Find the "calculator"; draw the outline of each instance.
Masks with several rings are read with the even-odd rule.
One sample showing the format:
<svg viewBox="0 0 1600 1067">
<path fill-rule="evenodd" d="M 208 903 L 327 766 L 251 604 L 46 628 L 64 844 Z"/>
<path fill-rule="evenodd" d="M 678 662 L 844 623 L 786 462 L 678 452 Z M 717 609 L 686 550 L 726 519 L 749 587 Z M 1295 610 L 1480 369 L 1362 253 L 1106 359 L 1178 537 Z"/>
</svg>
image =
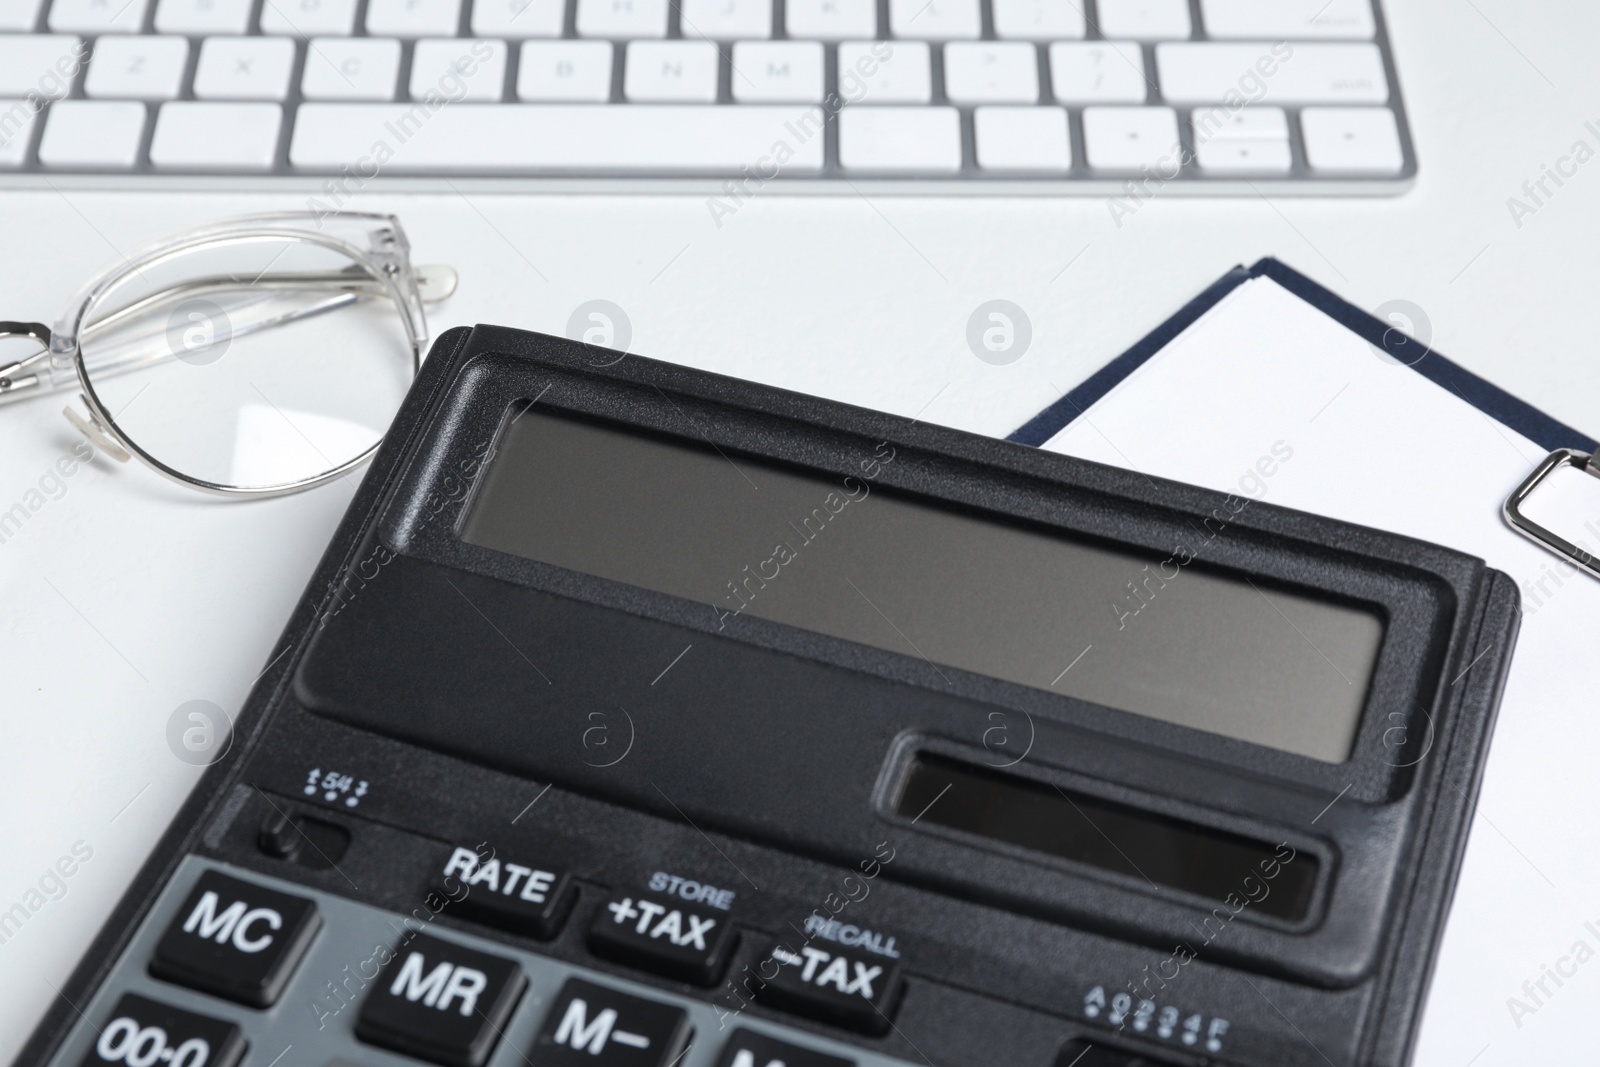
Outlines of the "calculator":
<svg viewBox="0 0 1600 1067">
<path fill-rule="evenodd" d="M 53 1067 L 915 1067 L 1398 1067 L 1409 1060 L 1520 618 L 1514 583 L 1476 558 L 1438 546 L 1225 494 L 549 336 L 481 325 L 439 338 L 231 734 L 18 1061 Z"/>
</svg>

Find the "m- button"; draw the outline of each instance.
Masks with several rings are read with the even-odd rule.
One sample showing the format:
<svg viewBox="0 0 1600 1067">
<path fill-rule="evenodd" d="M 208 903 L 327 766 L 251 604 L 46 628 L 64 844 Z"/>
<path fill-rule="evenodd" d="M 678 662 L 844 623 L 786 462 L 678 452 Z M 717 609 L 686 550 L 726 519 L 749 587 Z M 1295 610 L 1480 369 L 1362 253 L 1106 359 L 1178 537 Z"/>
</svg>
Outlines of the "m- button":
<svg viewBox="0 0 1600 1067">
<path fill-rule="evenodd" d="M 589 932 L 590 947 L 598 954 L 663 975 L 703 985 L 714 983 L 732 943 L 727 913 L 708 908 L 686 907 L 668 898 L 658 900 L 617 893 L 598 911 Z"/>
<path fill-rule="evenodd" d="M 357 1020 L 356 1035 L 362 1041 L 450 1067 L 479 1067 L 486 1062 L 527 984 L 519 963 L 427 935 L 419 935 L 398 947 L 379 974 Z"/>
<path fill-rule="evenodd" d="M 679 1061 L 691 1033 L 686 1013 L 677 1007 L 638 997 L 576 979 L 568 979 L 562 987 L 542 1025 L 531 1061 L 542 1067 L 666 1067 Z"/>
<path fill-rule="evenodd" d="M 274 1004 L 322 923 L 313 901 L 279 892 L 212 870 L 201 875 L 156 948 L 148 968 L 153 976 L 260 1009 Z"/>
</svg>

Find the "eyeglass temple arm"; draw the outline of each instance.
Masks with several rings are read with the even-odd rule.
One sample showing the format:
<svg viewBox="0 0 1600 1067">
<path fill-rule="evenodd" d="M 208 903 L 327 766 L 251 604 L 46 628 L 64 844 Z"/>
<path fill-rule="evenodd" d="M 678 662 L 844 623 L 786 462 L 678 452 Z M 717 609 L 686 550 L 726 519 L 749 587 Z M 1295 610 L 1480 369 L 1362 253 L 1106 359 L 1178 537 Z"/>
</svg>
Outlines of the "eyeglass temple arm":
<svg viewBox="0 0 1600 1067">
<path fill-rule="evenodd" d="M 358 270 L 266 274 L 249 284 L 271 290 L 268 294 L 246 304 L 246 308 L 268 303 L 284 292 L 332 291 L 329 298 L 233 325 L 215 340 L 242 336 L 328 312 L 363 299 L 389 296 L 383 283 Z M 27 336 L 45 345 L 41 351 L 21 360 L 0 366 L 0 404 L 52 392 L 73 382 L 71 369 L 51 362 L 50 330 L 41 324 L 0 321 L 0 336 Z M 90 339 L 151 308 L 202 294 L 242 289 L 239 278 L 216 274 L 171 286 L 100 316 L 83 327 L 79 341 Z M 177 353 L 167 343 L 146 349 L 152 340 L 166 338 L 164 329 L 100 352 L 89 359 L 89 371 L 104 378 L 176 358 Z M 425 265 L 412 268 L 419 296 L 428 305 L 453 295 L 458 281 L 457 271 L 445 265 Z"/>
</svg>

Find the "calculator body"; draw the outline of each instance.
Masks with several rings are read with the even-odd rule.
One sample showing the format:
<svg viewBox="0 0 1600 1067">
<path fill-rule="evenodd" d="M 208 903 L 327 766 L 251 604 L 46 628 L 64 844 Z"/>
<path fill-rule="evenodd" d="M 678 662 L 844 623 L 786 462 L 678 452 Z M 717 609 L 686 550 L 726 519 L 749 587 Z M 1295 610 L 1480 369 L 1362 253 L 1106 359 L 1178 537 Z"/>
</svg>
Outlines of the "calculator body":
<svg viewBox="0 0 1600 1067">
<path fill-rule="evenodd" d="M 440 337 L 216 763 L 211 766 L 22 1054 L 19 1064 L 268 1067 L 273 1064 L 654 1067 L 1305 1065 L 1395 1067 L 1408 1061 L 1520 617 L 1513 582 L 1463 553 L 1287 509 L 542 335 L 480 325 Z M 783 513 L 789 533 L 750 541 Z"/>
</svg>

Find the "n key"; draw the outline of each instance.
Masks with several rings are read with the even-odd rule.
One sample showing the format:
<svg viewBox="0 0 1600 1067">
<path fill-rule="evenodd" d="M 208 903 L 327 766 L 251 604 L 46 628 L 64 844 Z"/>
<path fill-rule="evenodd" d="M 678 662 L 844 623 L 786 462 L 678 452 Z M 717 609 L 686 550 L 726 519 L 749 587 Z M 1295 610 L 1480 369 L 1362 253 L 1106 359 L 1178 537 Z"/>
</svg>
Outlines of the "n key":
<svg viewBox="0 0 1600 1067">
<path fill-rule="evenodd" d="M 148 968 L 153 976 L 257 1008 L 274 1004 L 322 923 L 313 901 L 272 890 L 211 870 L 199 878 L 157 946 Z"/>
</svg>

